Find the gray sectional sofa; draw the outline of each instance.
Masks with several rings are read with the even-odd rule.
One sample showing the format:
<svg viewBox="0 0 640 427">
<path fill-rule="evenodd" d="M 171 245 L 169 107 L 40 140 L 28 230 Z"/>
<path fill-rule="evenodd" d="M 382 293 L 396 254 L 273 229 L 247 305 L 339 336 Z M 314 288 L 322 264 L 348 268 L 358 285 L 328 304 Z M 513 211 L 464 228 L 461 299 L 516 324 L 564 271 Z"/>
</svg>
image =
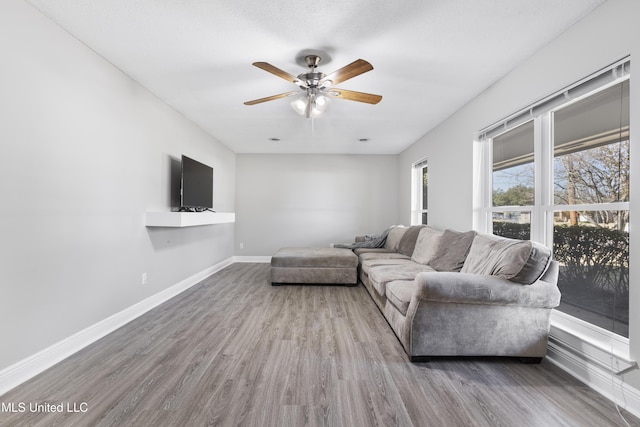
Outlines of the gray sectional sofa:
<svg viewBox="0 0 640 427">
<path fill-rule="evenodd" d="M 357 238 L 353 249 L 358 257 L 358 276 L 394 331 L 412 361 L 423 361 L 435 356 L 513 356 L 531 362 L 540 361 L 546 354 L 551 310 L 560 303 L 560 293 L 557 287 L 558 265 L 551 257 L 550 249 L 531 241 L 514 240 L 470 231 L 439 230 L 428 226 L 396 226 L 389 229 L 382 247 L 367 247 L 366 239 Z"/>
</svg>

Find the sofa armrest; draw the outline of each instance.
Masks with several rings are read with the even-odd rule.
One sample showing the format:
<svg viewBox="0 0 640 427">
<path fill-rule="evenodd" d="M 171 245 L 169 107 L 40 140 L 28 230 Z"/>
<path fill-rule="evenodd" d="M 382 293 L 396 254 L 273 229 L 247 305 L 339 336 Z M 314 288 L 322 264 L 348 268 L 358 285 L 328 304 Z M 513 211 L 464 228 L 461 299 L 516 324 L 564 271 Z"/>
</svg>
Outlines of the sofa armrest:
<svg viewBox="0 0 640 427">
<path fill-rule="evenodd" d="M 539 280 L 530 285 L 523 285 L 493 276 L 453 272 L 426 272 L 417 274 L 415 279 L 416 287 L 416 297 L 421 300 L 428 301 L 487 305 L 507 305 L 537 308 L 549 308 L 558 307 L 560 300 L 560 293 L 555 283 Z"/>
</svg>

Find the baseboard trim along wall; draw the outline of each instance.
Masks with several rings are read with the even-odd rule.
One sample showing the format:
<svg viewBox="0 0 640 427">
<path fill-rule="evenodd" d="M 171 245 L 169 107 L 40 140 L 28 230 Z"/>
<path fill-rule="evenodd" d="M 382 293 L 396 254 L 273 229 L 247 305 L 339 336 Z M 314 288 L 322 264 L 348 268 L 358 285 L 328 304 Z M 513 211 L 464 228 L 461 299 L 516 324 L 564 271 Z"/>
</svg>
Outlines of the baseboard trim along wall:
<svg viewBox="0 0 640 427">
<path fill-rule="evenodd" d="M 235 258 L 231 257 L 192 276 L 99 322 L 39 352 L 0 371 L 0 396 L 98 340 L 193 286 L 222 269 L 234 263 Z"/>
<path fill-rule="evenodd" d="M 271 256 L 235 256 L 234 258 L 234 262 L 241 263 L 270 263 L 271 261 Z"/>
<path fill-rule="evenodd" d="M 624 382 L 624 373 L 616 374 L 614 369 L 608 370 L 597 360 L 591 360 L 583 354 L 576 353 L 570 344 L 551 336 L 549 342 L 547 359 L 597 392 L 614 402 L 618 407 L 623 408 L 637 417 L 640 417 L 640 391 Z"/>
</svg>

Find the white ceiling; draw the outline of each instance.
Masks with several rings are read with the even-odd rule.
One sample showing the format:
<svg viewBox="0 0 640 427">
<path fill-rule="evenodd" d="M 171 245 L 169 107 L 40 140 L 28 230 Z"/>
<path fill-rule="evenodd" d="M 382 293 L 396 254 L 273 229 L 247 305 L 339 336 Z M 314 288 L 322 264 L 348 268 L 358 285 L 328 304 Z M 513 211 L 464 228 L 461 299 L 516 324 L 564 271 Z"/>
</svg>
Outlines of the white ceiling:
<svg viewBox="0 0 640 427">
<path fill-rule="evenodd" d="M 91 0 L 26 0 L 113 64 L 237 153 L 319 153 L 394 154 L 402 151 L 544 45 L 606 0 L 321 0 Z M 296 63 L 296 57 L 305 49 L 323 49 L 332 57 L 328 64 L 320 64 L 317 70 L 328 73 L 361 58 L 370 62 L 375 69 L 340 84 L 341 88 L 383 95 L 382 100 L 377 106 L 335 98 L 322 118 L 311 120 L 295 114 L 286 98 L 247 107 L 242 102 L 297 89 L 295 85 L 250 65 L 256 61 L 265 61 L 296 76 L 308 69 Z"/>
</svg>

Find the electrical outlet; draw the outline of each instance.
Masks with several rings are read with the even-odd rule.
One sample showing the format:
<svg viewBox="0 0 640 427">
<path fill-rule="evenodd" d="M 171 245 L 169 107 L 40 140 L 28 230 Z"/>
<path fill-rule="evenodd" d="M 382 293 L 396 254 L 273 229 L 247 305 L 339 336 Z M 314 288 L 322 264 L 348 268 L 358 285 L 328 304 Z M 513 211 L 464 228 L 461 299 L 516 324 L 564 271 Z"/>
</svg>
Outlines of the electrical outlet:
<svg viewBox="0 0 640 427">
<path fill-rule="evenodd" d="M 145 272 L 146 273 L 142 273 L 142 277 L 141 282 L 144 286 L 145 285 L 147 284 L 147 273 Z"/>
<path fill-rule="evenodd" d="M 334 248 L 334 243 L 330 243 L 329 246 L 330 248 Z"/>
<path fill-rule="evenodd" d="M 239 243 L 239 249 L 243 249 L 244 248 L 244 244 L 242 243 L 243 242 Z"/>
</svg>

